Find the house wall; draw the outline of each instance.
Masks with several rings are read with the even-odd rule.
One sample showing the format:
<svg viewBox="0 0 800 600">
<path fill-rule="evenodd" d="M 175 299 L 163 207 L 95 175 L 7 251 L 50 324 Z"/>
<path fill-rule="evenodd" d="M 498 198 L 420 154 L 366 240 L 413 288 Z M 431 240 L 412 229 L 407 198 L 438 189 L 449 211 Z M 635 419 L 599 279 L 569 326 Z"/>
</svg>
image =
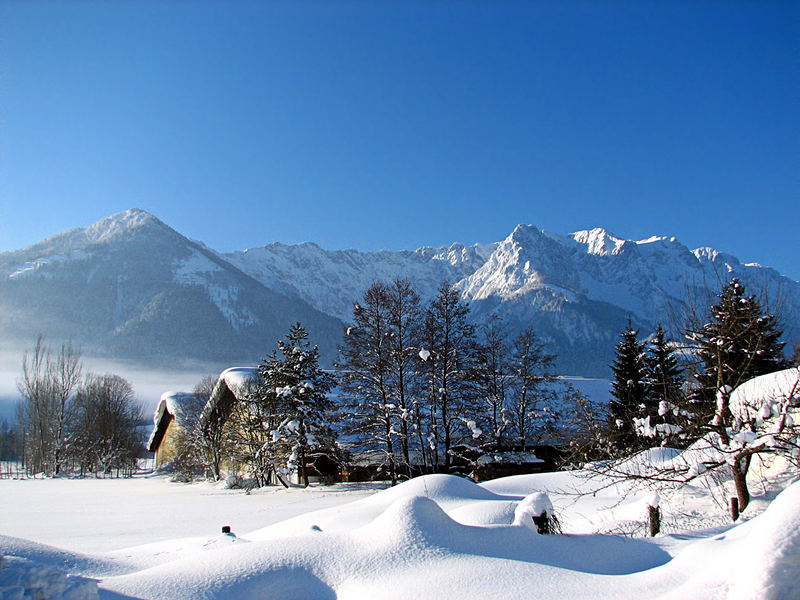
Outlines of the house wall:
<svg viewBox="0 0 800 600">
<path fill-rule="evenodd" d="M 162 466 L 172 460 L 176 455 L 182 429 L 173 417 L 169 422 L 164 435 L 155 453 L 155 459 L 156 467 Z"/>
</svg>

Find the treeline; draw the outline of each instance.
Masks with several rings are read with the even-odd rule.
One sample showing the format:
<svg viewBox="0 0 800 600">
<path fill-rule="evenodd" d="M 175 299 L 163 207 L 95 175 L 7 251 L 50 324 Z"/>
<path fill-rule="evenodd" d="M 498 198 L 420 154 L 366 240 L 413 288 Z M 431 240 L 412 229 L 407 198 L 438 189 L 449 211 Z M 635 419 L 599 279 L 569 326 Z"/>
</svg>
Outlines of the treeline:
<svg viewBox="0 0 800 600">
<path fill-rule="evenodd" d="M 142 438 L 140 428 L 143 416 L 141 407 L 136 400 L 130 383 L 118 375 L 83 373 L 81 358 L 69 343 L 54 350 L 39 337 L 32 352 L 26 352 L 18 388 L 22 399 L 17 407 L 16 427 L 9 436 L 13 438 L 13 458 L 20 461 L 26 473 L 53 475 L 64 473 L 118 475 L 127 475 L 135 470 L 137 457 L 142 454 Z"/>
<path fill-rule="evenodd" d="M 530 328 L 515 336 L 505 322 L 495 316 L 477 328 L 469 319 L 469 310 L 453 285 L 444 281 L 431 303 L 424 305 L 408 280 L 373 284 L 354 307 L 352 324 L 345 332 L 333 374 L 320 368 L 318 349 L 309 345 L 307 331 L 298 323 L 258 367 L 259 377 L 247 390 L 238 390 L 239 403 L 224 422 L 201 418 L 183 438 L 177 465 L 188 478 L 197 470 L 219 478 L 221 463 L 241 465 L 260 485 L 274 477 L 284 482 L 294 472 L 307 485 L 309 468 L 326 461 L 367 463 L 393 482 L 420 473 L 449 471 L 458 460 L 461 466 L 487 451 L 524 450 L 553 434 L 558 416 L 554 408 L 556 392 L 552 370 L 554 357 L 544 351 L 544 344 Z M 329 395 L 335 388 L 336 400 Z"/>
<path fill-rule="evenodd" d="M 769 312 L 756 296 L 747 294 L 743 284 L 736 277 L 724 285 L 704 314 L 690 314 L 681 325 L 681 341 L 669 341 L 660 325 L 647 341 L 641 341 L 630 320 L 616 347 L 613 366 L 612 395 L 606 419 L 596 419 L 581 429 L 580 443 L 573 446 L 573 457 L 578 460 L 611 459 L 628 456 L 634 451 L 660 446 L 686 448 L 697 442 L 701 443 L 703 462 L 694 466 L 669 464 L 649 476 L 685 483 L 709 470 L 727 469 L 736 489 L 734 521 L 750 500 L 746 476 L 755 455 L 779 456 L 800 468 L 800 424 L 792 416 L 800 405 L 800 373 L 787 372 L 789 392 L 754 390 L 753 397 L 739 398 L 735 407 L 730 405 L 734 390 L 749 379 L 779 371 L 800 363 L 800 344 L 796 345 L 791 361 L 787 360 L 778 315 Z"/>
<path fill-rule="evenodd" d="M 424 307 L 409 281 L 400 279 L 388 284 L 376 282 L 353 309 L 353 324 L 345 333 L 338 364 L 341 405 L 338 417 L 353 449 L 379 453 L 391 481 L 408 472 L 412 463 L 426 471 L 448 471 L 459 451 L 525 449 L 552 432 L 556 419 L 553 388 L 544 384 L 555 380 L 552 371 L 554 357 L 544 351 L 544 344 L 530 327 L 513 337 L 507 324 L 496 315 L 477 328 L 469 319 L 469 307 L 462 301 L 457 289 L 447 282 L 442 283 L 435 298 Z"/>
</svg>

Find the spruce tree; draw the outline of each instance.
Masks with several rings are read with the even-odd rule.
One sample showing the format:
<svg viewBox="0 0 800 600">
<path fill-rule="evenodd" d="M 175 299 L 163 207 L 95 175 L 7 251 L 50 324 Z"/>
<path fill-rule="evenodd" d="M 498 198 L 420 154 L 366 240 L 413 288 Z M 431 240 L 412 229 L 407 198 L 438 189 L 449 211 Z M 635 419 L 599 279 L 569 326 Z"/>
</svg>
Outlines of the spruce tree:
<svg viewBox="0 0 800 600">
<path fill-rule="evenodd" d="M 675 425 L 683 428 L 685 424 L 685 412 L 682 408 L 685 400 L 683 385 L 685 375 L 673 348 L 667 340 L 663 327 L 659 323 L 649 344 L 646 360 L 647 378 L 647 394 L 649 399 L 646 403 L 647 416 L 651 417 L 651 422 Z"/>
<path fill-rule="evenodd" d="M 609 436 L 613 445 L 620 452 L 637 447 L 638 441 L 633 419 L 646 415 L 649 401 L 647 397 L 647 369 L 644 351 L 645 343 L 638 341 L 638 331 L 633 329 L 630 317 L 626 328 L 620 335 L 621 339 L 615 347 L 615 358 L 612 367 L 614 378 L 612 382 L 612 395 L 614 399 L 609 404 Z"/>
<path fill-rule="evenodd" d="M 261 382 L 256 393 L 257 398 L 268 410 L 269 422 L 276 425 L 269 433 L 267 448 L 274 457 L 284 458 L 287 469 L 296 471 L 302 484 L 307 487 L 309 483 L 308 468 L 317 456 L 331 454 L 334 450 L 335 436 L 330 424 L 331 402 L 327 396 L 334 383 L 333 377 L 319 367 L 319 351 L 317 346 L 311 347 L 308 341 L 308 334 L 299 322 L 290 328 L 285 340 L 278 341 L 278 352 L 273 351 L 258 367 Z"/>
<path fill-rule="evenodd" d="M 648 378 L 649 396 L 655 403 L 665 402 L 676 405 L 681 403 L 684 395 L 682 389 L 684 374 L 673 348 L 668 342 L 663 327 L 659 324 L 649 345 L 649 353 L 646 360 Z"/>
<path fill-rule="evenodd" d="M 783 333 L 778 327 L 775 316 L 767 313 L 753 295 L 746 295 L 745 288 L 736 277 L 718 293 L 718 301 L 710 309 L 709 321 L 701 327 L 690 329 L 686 335 L 697 345 L 697 352 L 703 367 L 697 378 L 700 385 L 698 406 L 701 419 L 708 420 L 717 407 L 716 398 L 719 392 L 724 396 L 741 384 L 754 377 L 784 368 L 788 365 L 783 352 L 784 343 L 779 341 Z M 730 421 L 727 406 L 719 408 L 720 419 L 725 423 Z"/>
</svg>

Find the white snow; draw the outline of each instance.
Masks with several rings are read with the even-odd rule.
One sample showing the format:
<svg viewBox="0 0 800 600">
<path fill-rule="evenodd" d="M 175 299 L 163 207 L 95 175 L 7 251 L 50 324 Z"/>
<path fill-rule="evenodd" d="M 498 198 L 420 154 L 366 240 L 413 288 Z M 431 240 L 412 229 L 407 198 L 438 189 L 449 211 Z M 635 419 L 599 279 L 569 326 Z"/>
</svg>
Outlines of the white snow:
<svg viewBox="0 0 800 600">
<path fill-rule="evenodd" d="M 581 470 L 513 476 L 479 484 L 450 474 L 418 477 L 386 489 L 370 484 L 257 489 L 250 494 L 226 488 L 225 484 L 176 484 L 155 476 L 126 479 L 0 479 L 0 513 L 3 517 L 0 539 L 0 592 L 3 598 L 120 599 L 353 599 L 434 598 L 443 600 L 499 598 L 620 599 L 795 599 L 800 595 L 800 472 L 782 456 L 756 455 L 748 473 L 752 500 L 734 526 L 727 512 L 733 487 L 727 470 L 706 470 L 705 462 L 720 459 L 712 439 L 701 440 L 684 451 L 667 448 L 648 449 L 617 463 L 597 463 Z M 748 406 L 777 392 L 792 396 L 792 372 L 781 372 L 745 387 Z M 533 519 L 545 513 L 556 518 L 565 535 L 539 535 Z M 659 507 L 663 534 L 647 538 L 647 507 Z M 220 375 L 231 385 L 240 385 L 253 374 L 253 368 L 233 368 Z M 666 467 L 687 476 L 641 483 L 648 474 L 663 473 Z M 161 399 L 166 409 L 180 409 L 179 395 L 167 394 Z M 219 533 L 222 525 L 232 526 L 232 534 Z"/>
<path fill-rule="evenodd" d="M 4 558 L 0 555 L 0 598 L 7 600 L 98 600 L 97 582 L 93 580 L 75 576 L 68 575 L 58 570 L 27 559 L 16 557 Z"/>
<path fill-rule="evenodd" d="M 264 488 L 249 495 L 209 484 L 173 484 L 158 476 L 120 480 L 0 480 L 0 513 L 4 516 L 3 533 L 19 537 L 0 537 L 0 551 L 18 564 L 40 566 L 73 576 L 99 579 L 99 598 L 373 598 L 434 598 L 462 600 L 492 598 L 796 598 L 800 589 L 800 483 L 793 484 L 768 505 L 785 481 L 786 465 L 775 465 L 763 490 L 754 488 L 754 501 L 743 515 L 744 522 L 704 531 L 692 526 L 693 520 L 704 526 L 725 524 L 725 506 L 716 507 L 711 497 L 725 491 L 710 478 L 698 485 L 677 489 L 664 488 L 658 493 L 580 471 L 518 476 L 477 484 L 455 476 L 435 475 L 417 478 L 375 494 L 376 486 L 352 484 L 304 489 Z M 652 538 L 596 534 L 600 531 L 621 531 L 635 521 L 645 531 L 644 506 L 659 504 L 665 529 L 681 525 L 683 533 Z M 530 517 L 545 511 L 558 517 L 567 535 L 538 535 Z M 624 468 L 633 469 L 680 458 L 675 451 L 653 450 L 631 459 Z M 220 525 L 231 525 L 235 535 L 220 535 Z"/>
<path fill-rule="evenodd" d="M 219 379 L 223 379 L 231 390 L 243 389 L 246 388 L 249 383 L 258 377 L 258 371 L 257 367 L 231 367 L 222 372 Z"/>
<path fill-rule="evenodd" d="M 729 408 L 734 417 L 747 421 L 752 419 L 758 414 L 764 419 L 777 414 L 773 411 L 785 404 L 797 406 L 800 402 L 800 366 L 753 378 L 737 387 L 729 397 Z"/>
<path fill-rule="evenodd" d="M 543 492 L 535 492 L 525 497 L 515 508 L 513 524 L 518 525 L 523 525 L 535 529 L 531 517 L 539 517 L 546 513 L 552 516 L 554 512 L 554 508 L 547 494 Z"/>
</svg>

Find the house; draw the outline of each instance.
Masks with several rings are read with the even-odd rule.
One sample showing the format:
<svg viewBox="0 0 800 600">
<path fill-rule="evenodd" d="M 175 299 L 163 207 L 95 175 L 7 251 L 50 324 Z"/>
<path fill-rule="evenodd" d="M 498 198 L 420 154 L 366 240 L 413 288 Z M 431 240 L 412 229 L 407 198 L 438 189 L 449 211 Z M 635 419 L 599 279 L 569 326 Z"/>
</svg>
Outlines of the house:
<svg viewBox="0 0 800 600">
<path fill-rule="evenodd" d="M 232 428 L 236 427 L 236 411 L 244 406 L 242 402 L 250 392 L 254 383 L 258 378 L 258 370 L 254 367 L 234 367 L 223 371 L 200 415 L 199 426 L 209 435 L 218 435 L 220 439 L 230 440 L 239 438 L 239 443 L 260 445 L 264 440 L 243 439 Z M 339 463 L 333 456 L 321 455 L 316 457 L 307 464 L 309 479 L 313 481 L 332 481 L 340 478 Z M 220 469 L 229 473 L 242 472 L 242 466 L 229 454 L 221 459 Z M 293 472 L 280 483 L 299 483 L 299 473 Z M 270 483 L 279 483 L 279 475 L 273 471 L 270 476 Z"/>
<path fill-rule="evenodd" d="M 199 423 L 202 428 L 206 428 L 215 423 L 225 423 L 237 403 L 249 390 L 252 383 L 258 376 L 258 371 L 256 367 L 232 367 L 222 372 L 211 394 L 200 415 Z"/>
<path fill-rule="evenodd" d="M 155 411 L 153 420 L 154 426 L 146 446 L 147 450 L 155 454 L 155 467 L 161 467 L 174 459 L 177 453 L 182 433 L 188 431 L 196 423 L 203 405 L 202 399 L 198 399 L 194 394 L 179 392 L 165 392 L 161 397 Z"/>
<path fill-rule="evenodd" d="M 213 421 L 225 421 L 237 400 L 237 394 L 241 395 L 246 390 L 250 380 L 257 374 L 257 369 L 249 367 L 233 367 L 223 372 L 220 376 L 210 398 L 199 398 L 195 394 L 180 392 L 167 392 L 162 395 L 155 411 L 153 421 L 154 425 L 146 446 L 147 451 L 155 453 L 155 468 L 162 467 L 174 459 L 177 453 L 182 434 L 197 426 L 205 427 Z"/>
</svg>

